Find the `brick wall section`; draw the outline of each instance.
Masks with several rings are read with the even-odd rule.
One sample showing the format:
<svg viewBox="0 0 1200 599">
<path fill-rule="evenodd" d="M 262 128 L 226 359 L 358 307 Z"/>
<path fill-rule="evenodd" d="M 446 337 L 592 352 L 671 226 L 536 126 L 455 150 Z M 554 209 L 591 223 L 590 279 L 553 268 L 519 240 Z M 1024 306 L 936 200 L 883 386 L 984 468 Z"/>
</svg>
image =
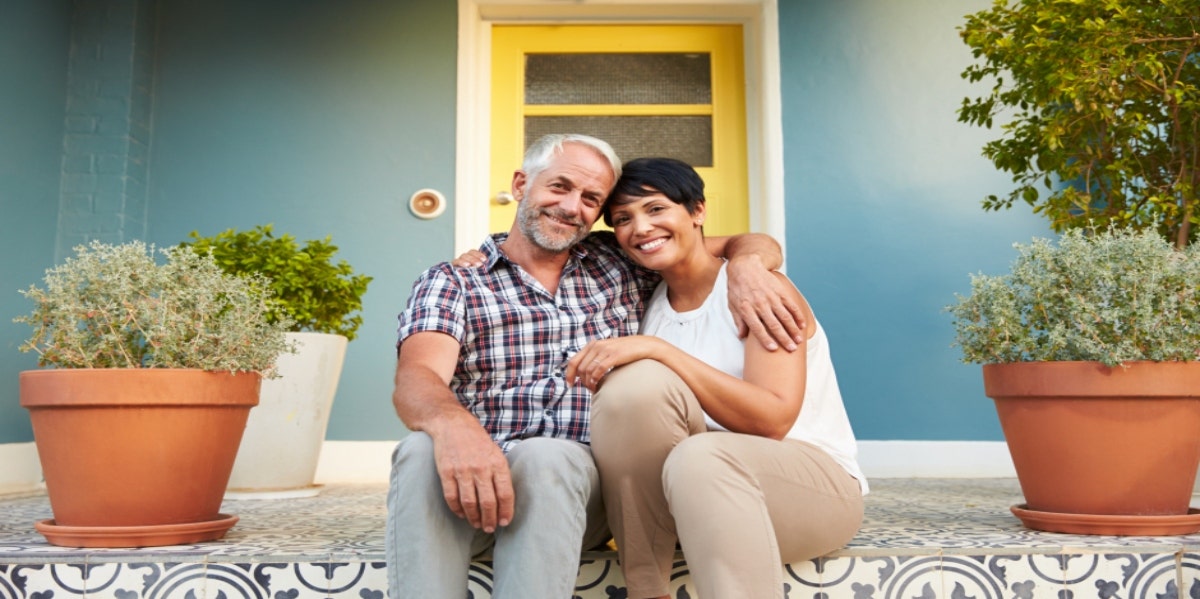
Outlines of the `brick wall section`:
<svg viewBox="0 0 1200 599">
<path fill-rule="evenodd" d="M 81 0 L 74 3 L 67 85 L 68 89 L 56 251 L 56 262 L 71 253 L 71 247 L 95 239 L 117 243 L 146 236 L 149 153 L 151 134 L 154 31 L 154 9 L 153 0 Z"/>
</svg>

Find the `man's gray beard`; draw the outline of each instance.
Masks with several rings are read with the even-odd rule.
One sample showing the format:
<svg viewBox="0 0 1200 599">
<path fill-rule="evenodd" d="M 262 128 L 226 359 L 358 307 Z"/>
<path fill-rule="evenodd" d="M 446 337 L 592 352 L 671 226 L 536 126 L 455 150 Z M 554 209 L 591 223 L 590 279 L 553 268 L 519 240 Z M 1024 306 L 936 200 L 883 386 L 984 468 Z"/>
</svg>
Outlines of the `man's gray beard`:
<svg viewBox="0 0 1200 599">
<path fill-rule="evenodd" d="M 539 226 L 539 211 L 527 202 L 519 202 L 518 207 L 517 220 L 518 228 L 526 238 L 539 248 L 547 251 L 556 253 L 565 251 L 572 247 L 587 235 L 588 231 L 581 227 L 578 234 L 566 239 L 556 237 L 545 234 Z"/>
</svg>

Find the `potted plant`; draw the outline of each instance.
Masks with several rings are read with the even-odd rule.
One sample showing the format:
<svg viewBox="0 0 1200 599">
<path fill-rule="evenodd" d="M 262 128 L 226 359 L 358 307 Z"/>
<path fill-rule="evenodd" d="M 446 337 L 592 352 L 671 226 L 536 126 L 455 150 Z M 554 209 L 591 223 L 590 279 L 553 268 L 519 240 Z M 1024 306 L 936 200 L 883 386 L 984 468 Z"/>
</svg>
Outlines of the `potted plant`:
<svg viewBox="0 0 1200 599">
<path fill-rule="evenodd" d="M 372 277 L 356 273 L 345 260 L 333 260 L 338 248 L 327 238 L 299 243 L 291 234 L 275 235 L 270 224 L 243 231 L 230 229 L 206 238 L 193 231 L 188 242 L 180 245 L 201 254 L 210 254 L 225 272 L 236 276 L 265 277 L 271 291 L 269 320 L 290 323 L 287 338 L 297 346 L 296 353 L 280 357 L 278 365 L 279 378 L 264 381 L 259 407 L 251 414 L 229 483 L 230 496 L 256 498 L 311 496 L 320 491 L 313 482 L 348 343 L 361 325 L 362 298 Z"/>
<path fill-rule="evenodd" d="M 270 374 L 277 355 L 286 350 L 285 323 L 271 323 L 266 318 L 268 292 L 263 285 L 223 273 L 211 258 L 178 249 L 164 250 L 165 263 L 157 263 L 154 249 L 137 241 L 119 245 L 96 242 L 75 248 L 76 256 L 46 271 L 44 288 L 33 286 L 22 293 L 36 304 L 32 313 L 14 320 L 30 324 L 34 333 L 20 349 L 39 353 L 39 364 L 51 368 L 20 373 L 20 402 L 29 410 L 54 518 L 35 525 L 52 544 L 89 547 L 151 546 L 197 542 L 221 537 L 238 519 L 218 512 L 249 410 L 257 403 L 261 374 Z"/>
<path fill-rule="evenodd" d="M 1196 239 L 1200 217 L 1200 80 L 1200 14 L 1194 2 L 1122 2 L 1035 0 L 995 0 L 991 8 L 969 15 L 959 33 L 977 61 L 962 72 L 964 80 L 991 84 L 988 94 L 964 99 L 957 115 L 961 122 L 989 128 L 998 123 L 1004 136 L 986 144 L 982 152 L 1000 169 L 1011 173 L 1016 187 L 1003 198 L 992 194 L 983 201 L 985 209 L 997 210 L 1022 200 L 1049 219 L 1056 232 L 1075 227 L 1116 225 L 1155 230 L 1180 249 Z"/>
<path fill-rule="evenodd" d="M 1188 507 L 1200 457 L 1200 339 L 1200 248 L 1176 249 L 1155 232 L 1113 228 L 1102 230 L 1071 229 L 1056 242 L 1042 239 L 1018 247 L 1018 256 L 1007 275 L 972 277 L 970 293 L 949 307 L 965 362 L 983 364 L 985 394 L 994 399 L 1026 503 L 1012 510 L 1027 526 L 1043 530 L 1095 534 L 1181 534 L 1200 531 L 1200 515 Z"/>
</svg>

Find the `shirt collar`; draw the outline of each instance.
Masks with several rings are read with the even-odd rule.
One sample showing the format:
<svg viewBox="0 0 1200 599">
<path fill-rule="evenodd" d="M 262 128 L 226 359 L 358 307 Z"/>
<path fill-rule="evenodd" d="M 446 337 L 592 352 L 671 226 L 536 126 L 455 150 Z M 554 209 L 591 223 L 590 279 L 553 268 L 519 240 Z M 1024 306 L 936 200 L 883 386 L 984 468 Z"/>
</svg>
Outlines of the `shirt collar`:
<svg viewBox="0 0 1200 599">
<path fill-rule="evenodd" d="M 501 260 L 515 265 L 499 247 L 508 237 L 510 233 L 495 233 L 488 236 L 480 247 L 480 251 L 485 255 L 486 259 L 484 266 L 489 271 L 493 270 Z M 573 262 L 585 260 L 592 255 L 587 246 L 589 238 L 585 238 L 574 245 L 571 249 L 572 260 L 568 261 L 565 270 L 569 269 Z"/>
</svg>

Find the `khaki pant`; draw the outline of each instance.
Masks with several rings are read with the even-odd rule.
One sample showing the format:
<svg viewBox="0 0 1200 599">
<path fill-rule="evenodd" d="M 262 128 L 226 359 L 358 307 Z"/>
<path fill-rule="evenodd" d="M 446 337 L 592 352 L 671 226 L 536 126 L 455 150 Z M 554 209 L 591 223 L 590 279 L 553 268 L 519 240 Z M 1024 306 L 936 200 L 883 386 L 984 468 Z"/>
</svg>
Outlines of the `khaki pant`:
<svg viewBox="0 0 1200 599">
<path fill-rule="evenodd" d="M 863 504 L 859 483 L 824 452 L 811 444 L 794 440 L 778 441 L 758 436 L 708 430 L 697 398 L 675 373 L 658 362 L 644 359 L 611 372 L 593 400 L 591 432 L 593 453 L 599 468 L 605 506 L 617 545 L 630 599 L 667 595 L 669 591 L 669 577 L 677 539 L 681 545 L 700 599 L 783 598 L 782 565 L 823 555 L 844 546 L 856 533 L 862 521 Z"/>
</svg>

